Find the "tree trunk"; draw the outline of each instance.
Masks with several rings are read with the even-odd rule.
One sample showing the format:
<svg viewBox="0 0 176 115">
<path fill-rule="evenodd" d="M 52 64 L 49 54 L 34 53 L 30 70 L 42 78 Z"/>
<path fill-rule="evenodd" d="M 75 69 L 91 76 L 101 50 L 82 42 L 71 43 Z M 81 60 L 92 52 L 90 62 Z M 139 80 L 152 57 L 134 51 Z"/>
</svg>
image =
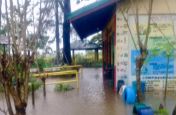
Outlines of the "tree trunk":
<svg viewBox="0 0 176 115">
<path fill-rule="evenodd" d="M 56 64 L 58 65 L 59 64 L 60 56 L 60 49 L 59 42 L 60 44 L 59 35 L 59 23 L 58 10 L 58 0 L 55 0 L 55 27 L 56 25 L 55 30 L 56 44 Z"/>
<path fill-rule="evenodd" d="M 75 51 L 73 49 L 72 52 L 73 62 L 71 63 L 76 64 L 75 55 Z"/>
<path fill-rule="evenodd" d="M 166 74 L 165 83 L 165 87 L 164 98 L 164 102 L 166 102 L 167 89 L 168 79 L 168 75 L 169 63 L 169 56 L 167 56 L 167 63 Z M 166 104 L 165 105 L 166 107 Z"/>
<path fill-rule="evenodd" d="M 67 17 L 68 15 L 71 11 L 70 4 L 70 0 L 64 0 L 64 17 L 63 32 L 63 57 L 64 63 L 69 64 L 73 63 L 70 61 L 72 61 L 71 58 L 70 42 L 70 23 L 68 19 L 67 21 Z"/>
<path fill-rule="evenodd" d="M 9 115 L 14 115 L 11 104 L 10 95 L 10 93 L 9 93 L 7 85 L 5 85 L 4 88 L 5 97 L 8 111 L 9 113 Z"/>
<path fill-rule="evenodd" d="M 21 104 L 20 106 L 15 106 L 16 114 L 17 115 L 26 115 L 26 108 L 25 104 Z"/>
<path fill-rule="evenodd" d="M 137 95 L 137 102 L 140 102 L 138 103 L 142 102 L 143 97 L 141 89 L 141 69 L 143 64 L 143 60 L 142 60 L 141 56 L 140 56 L 136 58 L 136 81 Z"/>
</svg>

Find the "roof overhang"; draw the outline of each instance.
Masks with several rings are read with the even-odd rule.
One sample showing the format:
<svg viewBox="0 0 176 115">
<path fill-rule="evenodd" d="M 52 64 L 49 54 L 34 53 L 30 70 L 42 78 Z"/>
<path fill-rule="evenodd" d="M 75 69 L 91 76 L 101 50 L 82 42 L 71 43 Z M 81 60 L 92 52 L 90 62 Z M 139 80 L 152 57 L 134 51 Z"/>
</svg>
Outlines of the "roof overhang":
<svg viewBox="0 0 176 115">
<path fill-rule="evenodd" d="M 88 40 L 77 40 L 71 43 L 71 50 L 99 50 L 103 48 L 99 45 L 95 43 L 87 41 Z"/>
<path fill-rule="evenodd" d="M 70 14 L 68 19 L 69 19 L 75 29 L 77 33 L 80 37 L 82 39 L 87 37 L 88 36 L 98 32 L 104 29 L 104 28 L 108 22 L 111 18 L 115 10 L 116 6 L 116 4 L 117 0 L 100 0 L 100 1 L 93 3 L 78 10 Z"/>
<path fill-rule="evenodd" d="M 77 51 L 86 50 L 97 50 L 95 49 L 100 50 L 102 50 L 102 47 L 97 47 L 99 48 L 71 48 L 71 50 L 79 50 Z"/>
</svg>

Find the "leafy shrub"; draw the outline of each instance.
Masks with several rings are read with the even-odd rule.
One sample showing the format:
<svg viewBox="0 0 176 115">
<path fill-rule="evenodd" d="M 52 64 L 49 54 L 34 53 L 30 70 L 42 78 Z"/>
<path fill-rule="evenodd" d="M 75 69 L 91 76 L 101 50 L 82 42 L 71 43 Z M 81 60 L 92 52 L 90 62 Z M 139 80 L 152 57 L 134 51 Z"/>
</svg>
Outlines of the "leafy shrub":
<svg viewBox="0 0 176 115">
<path fill-rule="evenodd" d="M 55 87 L 55 91 L 59 92 L 63 92 L 73 90 L 73 87 L 67 84 L 56 84 Z"/>
<path fill-rule="evenodd" d="M 97 62 L 94 58 L 94 54 L 92 53 L 88 53 L 87 55 L 81 54 L 79 54 L 75 55 L 76 63 L 76 64 L 81 65 L 84 67 L 102 67 L 102 60 L 100 57 L 98 61 Z"/>
<path fill-rule="evenodd" d="M 0 92 L 3 92 L 4 90 L 2 84 L 0 84 Z"/>
<path fill-rule="evenodd" d="M 155 111 L 155 115 L 169 115 L 168 111 L 165 109 L 162 109 Z"/>
<path fill-rule="evenodd" d="M 39 71 L 42 72 L 44 71 L 45 63 L 45 62 L 44 58 L 38 58 L 37 61 Z"/>
<path fill-rule="evenodd" d="M 44 58 L 45 62 L 45 66 L 46 68 L 49 67 L 53 67 L 54 66 L 55 58 L 53 57 L 48 57 Z"/>
<path fill-rule="evenodd" d="M 52 67 L 54 64 L 54 57 L 39 57 L 34 61 L 36 62 L 32 64 L 32 68 L 37 68 L 38 67 L 40 71 L 43 71 L 44 68 Z M 37 66 L 37 64 L 38 64 L 38 65 Z"/>
<path fill-rule="evenodd" d="M 34 87 L 34 91 L 38 89 L 42 86 L 42 81 L 37 79 L 33 77 L 31 77 L 29 83 L 29 91 L 32 91 L 32 83 Z"/>
<path fill-rule="evenodd" d="M 38 89 L 42 86 L 42 81 L 37 79 L 33 77 L 31 77 L 28 84 L 29 88 L 29 91 L 32 91 L 32 83 L 34 86 L 34 91 Z M 3 92 L 4 90 L 2 84 L 0 84 L 0 92 Z M 13 84 L 16 85 L 16 83 Z"/>
</svg>

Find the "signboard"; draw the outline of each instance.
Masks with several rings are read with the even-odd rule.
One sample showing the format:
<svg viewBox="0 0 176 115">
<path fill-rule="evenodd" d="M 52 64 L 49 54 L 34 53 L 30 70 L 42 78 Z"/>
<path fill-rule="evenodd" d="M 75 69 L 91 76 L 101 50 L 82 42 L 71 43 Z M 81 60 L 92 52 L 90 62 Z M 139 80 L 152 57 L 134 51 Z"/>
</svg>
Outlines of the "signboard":
<svg viewBox="0 0 176 115">
<path fill-rule="evenodd" d="M 149 38 L 148 43 L 149 54 L 142 68 L 141 79 L 141 80 L 146 82 L 146 88 L 150 90 L 155 89 L 160 89 L 158 90 L 164 89 L 165 85 L 165 81 L 167 68 L 167 58 L 165 53 L 168 49 L 161 48 L 159 44 L 165 44 L 169 43 L 175 45 L 176 43 L 175 37 L 176 29 L 176 23 L 175 18 L 176 20 L 176 15 L 152 15 L 151 18 L 151 22 Z M 135 48 L 132 38 L 133 38 L 135 43 L 137 44 L 137 37 L 138 37 L 136 33 L 136 16 L 134 15 L 129 15 L 128 13 L 124 13 L 124 14 L 127 18 L 127 19 L 129 27 L 128 29 L 127 23 L 122 14 L 120 10 L 117 10 L 116 21 L 116 55 L 115 60 L 117 71 L 116 69 L 117 75 L 117 81 L 118 79 L 122 79 L 129 82 L 126 83 L 129 84 L 133 81 L 136 80 L 136 65 L 135 61 L 137 56 L 139 55 L 139 51 Z M 176 61 L 172 55 L 169 60 L 168 71 L 169 76 L 168 81 L 168 90 L 176 90 L 176 79 L 174 67 L 176 65 Z M 139 35 L 142 42 L 144 42 L 146 36 L 147 28 L 148 16 L 146 15 L 140 15 L 139 18 L 139 31 L 140 35 Z M 157 48 L 162 49 L 161 53 L 155 56 L 151 55 L 151 50 L 155 49 Z"/>
<path fill-rule="evenodd" d="M 162 53 L 158 54 L 160 55 L 153 56 L 149 55 L 152 53 L 149 53 L 148 57 L 142 68 L 142 75 L 156 75 L 161 76 L 166 75 L 167 67 L 167 57 L 166 57 L 164 52 Z M 133 50 L 131 52 L 131 73 L 134 77 L 136 74 L 136 66 L 135 62 L 136 62 L 135 60 L 138 55 L 139 55 L 139 51 Z M 172 56 L 169 60 L 168 70 L 168 74 L 170 75 L 174 75 L 174 59 Z"/>
</svg>

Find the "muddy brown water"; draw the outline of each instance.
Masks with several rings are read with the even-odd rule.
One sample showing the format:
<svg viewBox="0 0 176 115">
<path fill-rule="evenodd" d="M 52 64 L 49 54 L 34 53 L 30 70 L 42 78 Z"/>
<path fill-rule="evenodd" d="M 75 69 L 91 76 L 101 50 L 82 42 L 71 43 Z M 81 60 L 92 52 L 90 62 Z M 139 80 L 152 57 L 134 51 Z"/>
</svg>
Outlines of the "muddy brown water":
<svg viewBox="0 0 176 115">
<path fill-rule="evenodd" d="M 103 80 L 102 73 L 102 69 L 87 69 L 85 68 L 80 75 L 80 90 L 76 89 L 76 85 L 73 82 L 72 86 L 75 87 L 75 89 L 71 91 L 65 92 L 58 92 L 54 91 L 54 85 L 50 85 L 46 86 L 46 91 L 47 93 L 45 98 L 43 97 L 43 93 L 42 88 L 35 92 L 35 107 L 32 106 L 31 95 L 29 98 L 27 110 L 27 115 L 132 115 L 132 105 L 128 105 L 124 104 L 121 98 L 115 93 L 114 92 L 112 88 L 106 85 L 104 85 Z M 162 100 L 161 92 L 157 92 L 153 93 L 154 92 L 146 94 L 146 102 L 154 108 L 158 108 L 159 105 Z M 176 93 L 172 92 L 171 93 L 172 96 L 168 96 L 167 100 L 166 105 L 170 112 L 170 114 L 176 103 Z M 4 103 L 2 96 L 0 98 L 0 108 L 4 108 Z M 49 82 L 55 80 L 56 78 L 52 79 L 48 79 L 47 82 Z M 0 111 L 0 115 L 4 115 L 1 113 Z"/>
</svg>

